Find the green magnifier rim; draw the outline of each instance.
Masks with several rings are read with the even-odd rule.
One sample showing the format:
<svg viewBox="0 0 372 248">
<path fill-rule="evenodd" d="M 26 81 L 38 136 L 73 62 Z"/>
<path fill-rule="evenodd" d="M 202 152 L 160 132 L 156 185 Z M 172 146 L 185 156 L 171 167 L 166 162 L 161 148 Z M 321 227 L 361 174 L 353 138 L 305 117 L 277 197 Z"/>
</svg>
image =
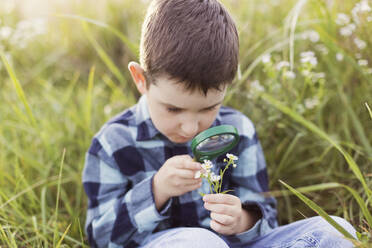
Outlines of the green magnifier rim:
<svg viewBox="0 0 372 248">
<path fill-rule="evenodd" d="M 239 135 L 237 130 L 234 126 L 230 125 L 220 125 L 205 130 L 193 138 L 191 145 L 192 151 L 197 161 L 201 162 L 205 160 L 211 160 L 216 157 L 232 149 L 239 141 Z M 196 149 L 198 145 L 199 144 L 205 140 L 211 137 L 218 135 L 222 135 L 225 134 L 230 134 L 234 136 L 234 139 L 232 143 L 222 148 L 218 149 L 214 151 L 207 152 L 197 151 Z"/>
</svg>

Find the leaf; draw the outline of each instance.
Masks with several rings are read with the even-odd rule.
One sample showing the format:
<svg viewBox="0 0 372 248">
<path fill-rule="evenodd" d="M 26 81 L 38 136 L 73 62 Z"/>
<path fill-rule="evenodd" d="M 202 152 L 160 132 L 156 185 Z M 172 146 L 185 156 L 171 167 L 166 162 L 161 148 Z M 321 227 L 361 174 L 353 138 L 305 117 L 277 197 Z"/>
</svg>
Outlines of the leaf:
<svg viewBox="0 0 372 248">
<path fill-rule="evenodd" d="M 355 240 L 355 238 L 347 231 L 333 219 L 319 206 L 308 198 L 284 182 L 280 180 L 278 181 L 281 183 L 291 191 L 299 198 L 309 207 L 312 209 L 319 215 L 323 218 L 330 224 L 334 227 L 347 238 Z"/>
</svg>

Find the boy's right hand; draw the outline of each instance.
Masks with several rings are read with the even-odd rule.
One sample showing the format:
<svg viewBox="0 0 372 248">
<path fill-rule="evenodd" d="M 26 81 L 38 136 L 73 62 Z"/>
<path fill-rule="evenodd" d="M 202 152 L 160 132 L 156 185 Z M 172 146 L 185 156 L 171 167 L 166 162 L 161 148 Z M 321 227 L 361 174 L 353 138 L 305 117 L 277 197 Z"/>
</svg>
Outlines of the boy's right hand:
<svg viewBox="0 0 372 248">
<path fill-rule="evenodd" d="M 191 191 L 195 190 L 201 187 L 202 183 L 202 179 L 200 178 L 195 179 L 194 177 L 196 172 L 201 170 L 202 168 L 200 163 L 196 162 L 188 155 L 180 155 L 169 158 L 163 165 L 155 175 L 153 181 L 153 189 L 156 207 L 159 211 L 161 208 L 168 199 L 175 196 L 179 196 Z"/>
</svg>

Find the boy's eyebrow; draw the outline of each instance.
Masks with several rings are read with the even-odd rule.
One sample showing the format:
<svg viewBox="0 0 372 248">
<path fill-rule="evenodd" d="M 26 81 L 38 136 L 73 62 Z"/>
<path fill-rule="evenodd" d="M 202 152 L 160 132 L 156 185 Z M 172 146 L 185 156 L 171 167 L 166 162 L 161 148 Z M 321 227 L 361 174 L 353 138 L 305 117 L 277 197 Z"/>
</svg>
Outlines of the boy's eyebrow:
<svg viewBox="0 0 372 248">
<path fill-rule="evenodd" d="M 183 110 L 183 108 L 178 107 L 171 104 L 161 102 L 161 104 L 165 105 L 166 107 L 175 108 L 181 110 Z M 222 103 L 224 101 L 220 101 L 214 104 L 209 106 L 202 109 L 203 110 L 207 109 L 212 108 Z"/>
</svg>

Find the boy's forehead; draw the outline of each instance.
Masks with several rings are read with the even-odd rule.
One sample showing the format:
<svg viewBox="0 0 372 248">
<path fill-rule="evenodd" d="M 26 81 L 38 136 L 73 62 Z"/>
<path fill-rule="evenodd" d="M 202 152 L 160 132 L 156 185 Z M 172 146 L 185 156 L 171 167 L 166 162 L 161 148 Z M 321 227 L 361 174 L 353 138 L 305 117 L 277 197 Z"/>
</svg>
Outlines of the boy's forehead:
<svg viewBox="0 0 372 248">
<path fill-rule="evenodd" d="M 154 84 L 150 84 L 149 91 L 150 94 L 155 97 L 160 101 L 164 103 L 171 103 L 169 104 L 180 102 L 178 103 L 183 103 L 186 101 L 193 101 L 202 102 L 211 100 L 216 101 L 222 101 L 225 94 L 226 88 L 225 86 L 223 90 L 209 89 L 206 95 L 200 90 L 196 89 L 192 91 L 185 88 L 185 84 L 178 80 L 165 76 L 158 76 Z"/>
</svg>

